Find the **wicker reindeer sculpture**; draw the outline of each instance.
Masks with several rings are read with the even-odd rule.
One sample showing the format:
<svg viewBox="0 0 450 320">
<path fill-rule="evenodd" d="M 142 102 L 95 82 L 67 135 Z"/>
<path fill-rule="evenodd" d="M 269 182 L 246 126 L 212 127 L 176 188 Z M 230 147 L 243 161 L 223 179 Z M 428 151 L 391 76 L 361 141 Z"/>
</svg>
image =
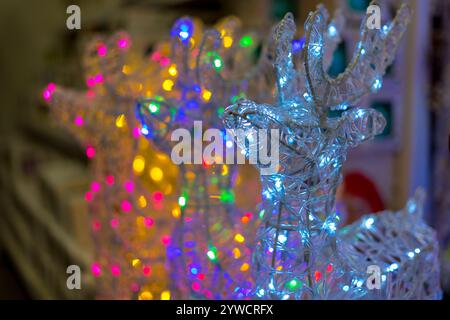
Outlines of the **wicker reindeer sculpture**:
<svg viewBox="0 0 450 320">
<path fill-rule="evenodd" d="M 388 212 L 375 216 L 370 215 L 344 229 L 339 228 L 339 217 L 334 209 L 336 189 L 341 181 L 341 169 L 348 150 L 370 140 L 384 129 L 385 119 L 377 110 L 353 106 L 363 95 L 380 89 L 386 68 L 392 63 L 397 47 L 409 21 L 410 9 L 403 4 L 392 23 L 379 30 L 367 28 L 366 19 L 362 22 L 361 37 L 352 60 L 345 71 L 333 80 L 325 71 L 323 59 L 325 47 L 324 35 L 327 31 L 326 16 L 322 8 L 310 14 L 305 24 L 306 39 L 300 63 L 294 64 L 292 57 L 292 41 L 296 28 L 290 13 L 274 29 L 276 48 L 274 66 L 276 71 L 278 101 L 273 105 L 256 103 L 249 100 L 241 100 L 225 109 L 224 120 L 225 127 L 239 137 L 237 141 L 244 150 L 261 148 L 256 132 L 264 131 L 269 138 L 278 136 L 279 148 L 279 164 L 276 173 L 262 174 L 263 165 L 256 166 L 261 170 L 263 219 L 257 236 L 252 265 L 255 283 L 251 296 L 264 299 L 435 299 L 440 297 L 439 272 L 437 261 L 437 244 L 434 232 L 421 219 L 423 194 L 419 192 L 401 212 Z M 330 118 L 328 110 L 342 110 L 341 116 Z M 279 133 L 275 136 L 272 129 Z"/>
</svg>

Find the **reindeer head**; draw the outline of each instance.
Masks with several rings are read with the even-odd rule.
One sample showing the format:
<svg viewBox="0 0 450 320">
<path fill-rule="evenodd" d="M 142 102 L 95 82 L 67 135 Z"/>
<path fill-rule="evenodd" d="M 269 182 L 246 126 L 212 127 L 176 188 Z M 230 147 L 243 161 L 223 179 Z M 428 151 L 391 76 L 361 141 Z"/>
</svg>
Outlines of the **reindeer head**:
<svg viewBox="0 0 450 320">
<path fill-rule="evenodd" d="M 190 18 L 184 17 L 177 20 L 171 30 L 171 39 L 168 58 L 170 62 L 160 71 L 163 76 L 162 88 L 150 97 L 139 99 L 137 106 L 137 116 L 143 127 L 143 133 L 149 138 L 154 138 L 159 147 L 168 152 L 168 148 L 171 144 L 170 137 L 173 130 L 181 127 L 189 130 L 193 129 L 194 121 L 202 121 L 205 128 L 221 128 L 220 115 L 223 111 L 225 106 L 236 101 L 246 93 L 251 79 L 262 78 L 258 76 L 267 64 L 264 53 L 259 59 L 255 59 L 253 54 L 259 42 L 255 34 L 243 32 L 239 19 L 232 17 L 228 17 L 222 20 L 212 29 L 202 31 L 200 25 Z M 243 74 L 241 70 L 251 68 L 250 74 Z M 159 56 L 162 47 L 152 55 Z"/>
<path fill-rule="evenodd" d="M 362 96 L 381 88 L 381 77 L 395 56 L 396 47 L 406 27 L 410 10 L 403 4 L 392 23 L 381 30 L 369 30 L 364 19 L 361 32 L 362 37 L 357 46 L 353 59 L 345 71 L 333 80 L 324 69 L 324 54 L 327 44 L 325 33 L 327 29 L 326 13 L 322 7 L 310 14 L 305 24 L 306 36 L 301 58 L 302 62 L 295 67 L 293 62 L 292 41 L 296 29 L 292 15 L 288 13 L 273 31 L 276 46 L 275 67 L 277 78 L 278 101 L 275 105 L 260 104 L 247 100 L 241 100 L 225 109 L 224 125 L 228 130 L 278 129 L 280 133 L 280 168 L 277 174 L 267 180 L 283 177 L 286 188 L 313 189 L 324 184 L 337 185 L 340 175 L 340 170 L 348 148 L 356 146 L 382 132 L 386 121 L 378 111 L 353 106 Z M 328 114 L 329 110 L 345 110 L 339 118 L 330 118 Z"/>
<path fill-rule="evenodd" d="M 129 36 L 123 32 L 119 32 L 109 37 L 98 36 L 87 43 L 83 56 L 83 63 L 87 90 L 83 91 L 66 88 L 50 83 L 44 91 L 43 95 L 49 106 L 52 114 L 61 125 L 78 139 L 81 144 L 90 149 L 92 154 L 96 153 L 95 162 L 101 162 L 102 166 L 117 165 L 131 160 L 136 143 L 139 132 L 133 112 L 134 101 L 140 90 L 148 89 L 142 84 L 145 74 L 143 70 L 149 70 L 150 65 L 138 63 L 141 69 L 130 72 L 137 60 L 132 58 L 129 49 L 131 45 Z M 123 153 L 112 152 L 107 155 L 101 151 L 114 149 L 120 145 Z M 101 153 L 103 158 L 97 158 Z"/>
</svg>

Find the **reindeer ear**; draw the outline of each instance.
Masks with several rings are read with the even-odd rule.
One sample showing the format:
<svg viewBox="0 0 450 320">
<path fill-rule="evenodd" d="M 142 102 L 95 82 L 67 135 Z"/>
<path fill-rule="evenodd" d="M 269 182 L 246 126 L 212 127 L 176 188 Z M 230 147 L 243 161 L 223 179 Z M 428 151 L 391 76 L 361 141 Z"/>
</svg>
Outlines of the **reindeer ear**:
<svg viewBox="0 0 450 320">
<path fill-rule="evenodd" d="M 273 35 L 276 49 L 274 65 L 276 70 L 277 84 L 279 103 L 281 106 L 285 103 L 296 99 L 299 94 L 300 90 L 297 73 L 294 67 L 292 49 L 292 43 L 296 29 L 292 13 L 287 13 L 280 23 L 273 28 Z"/>
<path fill-rule="evenodd" d="M 259 134 L 259 130 L 263 130 L 267 134 L 271 134 L 270 129 L 279 129 L 283 130 L 283 124 L 284 120 L 280 114 L 280 112 L 275 112 L 277 108 L 266 104 L 258 104 L 250 100 L 240 99 L 238 102 L 226 108 L 222 118 L 223 118 L 223 122 L 228 134 L 245 153 L 246 157 L 253 153 L 249 150 L 257 150 L 263 148 L 263 146 L 258 139 Z"/>
<path fill-rule="evenodd" d="M 386 69 L 392 62 L 395 56 L 397 46 L 409 22 L 410 10 L 408 6 L 402 5 L 392 23 L 380 30 L 368 28 L 366 23 L 368 16 L 364 19 L 361 29 L 361 39 L 358 44 L 352 60 L 344 72 L 334 79 L 330 78 L 324 69 L 323 55 L 324 51 L 324 35 L 326 23 L 323 15 L 319 10 L 310 15 L 305 25 L 306 35 L 304 57 L 304 62 L 308 90 L 321 114 L 325 114 L 329 108 L 338 108 L 342 105 L 346 107 L 356 102 L 364 95 L 373 90 L 378 90 L 381 86 L 381 78 L 384 74 Z"/>
<path fill-rule="evenodd" d="M 177 62 L 177 67 L 178 77 L 183 78 L 187 78 L 190 69 L 194 67 L 195 61 L 192 56 L 192 41 L 194 37 L 194 34 L 198 34 L 200 31 L 200 26 L 190 17 L 185 16 L 180 18 L 176 20 L 171 30 L 171 47 L 170 52 L 172 61 Z"/>
<path fill-rule="evenodd" d="M 224 67 L 224 56 L 221 33 L 216 30 L 211 29 L 206 31 L 203 36 L 199 48 L 199 53 L 196 62 L 196 76 L 201 87 L 206 89 L 212 92 L 219 93 L 225 89 L 226 85 L 226 81 L 221 72 Z"/>
<path fill-rule="evenodd" d="M 372 139 L 377 135 L 383 132 L 386 124 L 386 121 L 383 115 L 377 110 L 365 108 L 352 108 L 351 110 L 344 112 L 339 121 L 340 135 L 344 138 L 348 147 L 356 147 L 364 142 Z"/>
</svg>

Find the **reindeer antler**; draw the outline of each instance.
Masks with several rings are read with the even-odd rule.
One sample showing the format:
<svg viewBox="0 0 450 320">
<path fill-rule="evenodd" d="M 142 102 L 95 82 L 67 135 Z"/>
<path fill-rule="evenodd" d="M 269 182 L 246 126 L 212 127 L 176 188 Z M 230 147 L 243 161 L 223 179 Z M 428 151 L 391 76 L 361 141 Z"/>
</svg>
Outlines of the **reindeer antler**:
<svg viewBox="0 0 450 320">
<path fill-rule="evenodd" d="M 127 62 L 127 51 L 130 46 L 130 36 L 124 32 L 118 32 L 108 37 L 98 35 L 88 42 L 84 50 L 83 57 L 83 62 L 84 72 L 87 77 L 86 81 L 88 86 L 97 93 L 102 93 L 106 90 L 110 95 L 125 96 L 130 92 L 123 87 L 123 92 L 119 93 L 119 89 L 129 83 L 129 76 L 123 72 L 123 67 Z M 92 85 L 92 80 L 96 77 L 102 82 L 103 86 Z"/>
<path fill-rule="evenodd" d="M 261 86 L 266 87 L 270 85 L 269 81 L 264 82 L 265 78 L 260 76 L 271 68 L 271 62 L 269 63 L 270 50 L 269 43 L 270 36 L 266 38 L 258 36 L 256 32 L 245 32 L 242 28 L 240 20 L 232 16 L 223 19 L 216 24 L 214 28 L 206 31 L 201 42 L 196 62 L 196 77 L 200 85 L 208 90 L 216 92 L 216 95 L 222 95 L 218 99 L 220 104 L 227 104 L 232 96 L 245 91 L 247 95 L 251 91 L 248 87 L 249 83 L 256 87 L 256 93 L 264 92 Z M 257 58 L 256 51 L 261 45 L 261 54 Z"/>
<path fill-rule="evenodd" d="M 386 69 L 393 61 L 398 44 L 407 26 L 411 12 L 407 5 L 403 4 L 398 11 L 395 18 L 391 24 L 379 30 L 367 28 L 367 15 L 363 21 L 361 28 L 361 37 L 352 60 L 344 72 L 334 79 L 329 76 L 324 69 L 323 65 L 325 18 L 320 10 L 310 14 L 305 24 L 306 35 L 305 50 L 303 51 L 308 93 L 312 96 L 317 111 L 323 116 L 331 108 L 345 108 L 359 100 L 364 95 L 371 91 L 381 89 L 381 78 L 384 74 Z"/>
<path fill-rule="evenodd" d="M 318 114 L 314 107 L 314 102 L 308 95 L 305 88 L 307 84 L 304 65 L 304 55 L 300 54 L 295 57 L 292 44 L 296 28 L 292 14 L 288 13 L 278 25 L 273 29 L 273 40 L 276 46 L 276 58 L 274 64 L 276 71 L 277 78 L 278 100 L 279 105 L 283 105 L 289 108 L 291 116 L 295 121 L 303 124 L 312 122 L 315 123 L 318 118 Z M 329 31 L 324 37 L 324 52 L 320 52 L 324 55 L 323 61 L 327 67 L 331 64 L 333 53 L 337 45 L 341 40 L 339 33 L 343 28 L 344 22 L 341 10 L 337 10 L 332 21 L 326 25 Z M 329 14 L 324 6 L 319 5 L 317 11 L 324 17 L 324 21 L 328 20 Z M 294 57 L 296 61 L 294 65 Z"/>
</svg>

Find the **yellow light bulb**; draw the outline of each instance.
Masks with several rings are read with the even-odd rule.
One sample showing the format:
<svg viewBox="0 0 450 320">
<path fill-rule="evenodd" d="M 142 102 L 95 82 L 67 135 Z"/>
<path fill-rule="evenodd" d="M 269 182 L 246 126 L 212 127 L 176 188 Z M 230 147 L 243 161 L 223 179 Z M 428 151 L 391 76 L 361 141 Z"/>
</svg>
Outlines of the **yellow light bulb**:
<svg viewBox="0 0 450 320">
<path fill-rule="evenodd" d="M 116 118 L 115 123 L 118 128 L 123 128 L 126 123 L 126 119 L 124 114 L 121 114 Z"/>
<path fill-rule="evenodd" d="M 139 266 L 140 264 L 140 259 L 136 259 L 138 258 L 132 260 L 132 266 L 135 267 Z"/>
<path fill-rule="evenodd" d="M 244 236 L 243 236 L 240 234 L 236 234 L 234 238 L 236 242 L 241 243 L 243 243 L 245 240 Z"/>
<path fill-rule="evenodd" d="M 164 175 L 162 170 L 158 167 L 152 167 L 150 171 L 150 175 L 151 179 L 157 182 L 162 180 Z"/>
<path fill-rule="evenodd" d="M 127 75 L 131 73 L 131 68 L 127 65 L 123 65 L 122 70 L 123 73 Z"/>
<path fill-rule="evenodd" d="M 172 185 L 170 184 L 168 184 L 164 189 L 164 194 L 168 195 L 172 193 L 173 189 Z"/>
<path fill-rule="evenodd" d="M 185 175 L 186 179 L 191 180 L 193 180 L 195 177 L 196 176 L 194 172 L 190 171 L 188 171 Z"/>
<path fill-rule="evenodd" d="M 174 82 L 172 81 L 173 80 L 167 79 L 163 82 L 162 86 L 165 91 L 171 91 L 174 85 Z"/>
<path fill-rule="evenodd" d="M 157 153 L 156 156 L 159 160 L 166 161 L 168 160 L 168 157 L 163 153 Z"/>
<path fill-rule="evenodd" d="M 172 64 L 168 70 L 168 72 L 171 76 L 175 77 L 177 75 L 177 71 L 176 66 L 175 64 Z"/>
<path fill-rule="evenodd" d="M 221 176 L 222 174 L 222 176 L 226 176 L 228 173 L 229 172 L 228 167 L 227 165 L 223 165 L 222 168 Z"/>
<path fill-rule="evenodd" d="M 239 259 L 241 255 L 241 253 L 239 249 L 240 248 L 234 248 L 232 252 L 233 252 L 233 255 L 235 259 Z"/>
<path fill-rule="evenodd" d="M 225 36 L 223 39 L 223 44 L 225 48 L 228 48 L 232 46 L 233 42 L 233 38 L 229 36 Z"/>
<path fill-rule="evenodd" d="M 144 292 L 140 293 L 138 299 L 141 300 L 152 300 L 153 298 L 153 296 L 151 292 L 149 291 L 142 291 Z"/>
<path fill-rule="evenodd" d="M 212 93 L 212 92 L 205 89 L 203 91 L 202 97 L 205 102 L 207 102 L 211 99 Z"/>
<path fill-rule="evenodd" d="M 146 198 L 142 195 L 138 198 L 138 203 L 141 208 L 145 208 L 147 206 L 147 202 Z"/>
<path fill-rule="evenodd" d="M 175 208 L 172 210 L 172 214 L 174 218 L 179 218 L 179 217 L 181 213 L 179 208 Z"/>
<path fill-rule="evenodd" d="M 248 270 L 249 270 L 249 264 L 247 263 L 243 263 L 240 268 L 240 271 L 244 272 Z"/>
<path fill-rule="evenodd" d="M 141 174 L 143 171 L 145 167 L 145 158 L 142 156 L 140 155 L 138 155 L 134 158 L 133 163 L 133 169 L 136 174 Z"/>
<path fill-rule="evenodd" d="M 161 300 L 170 300 L 171 294 L 170 296 L 170 291 L 166 290 L 162 292 L 161 295 Z"/>
</svg>

